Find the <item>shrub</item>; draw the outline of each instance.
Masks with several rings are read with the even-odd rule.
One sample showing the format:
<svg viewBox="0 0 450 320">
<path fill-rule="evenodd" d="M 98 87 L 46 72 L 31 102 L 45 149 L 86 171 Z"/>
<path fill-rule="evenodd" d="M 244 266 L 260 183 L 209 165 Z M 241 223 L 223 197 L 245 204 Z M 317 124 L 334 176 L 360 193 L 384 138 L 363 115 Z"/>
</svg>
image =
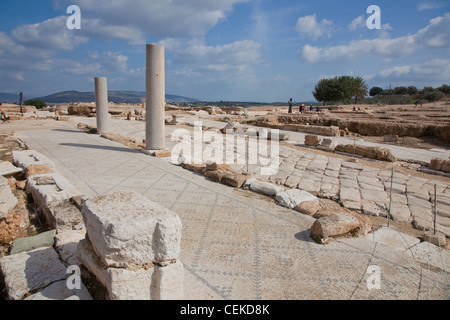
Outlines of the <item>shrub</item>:
<svg viewBox="0 0 450 320">
<path fill-rule="evenodd" d="M 24 102 L 24 105 L 34 106 L 38 109 L 41 109 L 47 107 L 46 102 L 40 99 L 32 99 Z"/>
</svg>

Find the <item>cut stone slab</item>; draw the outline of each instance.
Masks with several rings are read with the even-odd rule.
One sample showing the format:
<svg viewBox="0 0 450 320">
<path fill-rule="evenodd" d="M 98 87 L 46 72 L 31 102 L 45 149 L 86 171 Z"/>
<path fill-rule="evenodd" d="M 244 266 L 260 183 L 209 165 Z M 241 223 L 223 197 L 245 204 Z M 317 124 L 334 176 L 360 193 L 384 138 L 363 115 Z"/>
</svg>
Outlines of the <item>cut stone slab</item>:
<svg viewBox="0 0 450 320">
<path fill-rule="evenodd" d="M 7 161 L 0 161 L 0 176 L 9 177 L 23 172 L 23 169 L 15 166 L 11 163 Z"/>
<path fill-rule="evenodd" d="M 271 196 L 275 196 L 277 193 L 282 192 L 286 189 L 285 188 L 271 183 L 259 181 L 254 181 L 250 186 L 250 190 L 251 190 L 258 193 Z"/>
<path fill-rule="evenodd" d="M 54 238 L 56 234 L 56 230 L 49 230 L 51 231 L 44 232 L 38 235 L 31 237 L 27 237 L 14 240 L 11 247 L 10 252 L 11 255 L 20 253 L 21 252 L 31 251 L 38 248 L 47 247 L 52 247 L 54 243 Z"/>
<path fill-rule="evenodd" d="M 2 176 L 0 176 L 0 219 L 7 217 L 9 211 L 14 208 L 17 204 L 18 203 L 18 199 L 16 198 L 12 192 L 7 179 Z"/>
<path fill-rule="evenodd" d="M 21 300 L 27 294 L 44 288 L 54 282 L 67 279 L 66 268 L 60 260 L 54 249 L 50 248 L 41 248 L 28 252 L 24 252 L 4 257 L 0 259 L 0 268 L 4 278 L 5 285 L 8 295 L 11 300 Z"/>
<path fill-rule="evenodd" d="M 182 224 L 180 219 L 176 213 L 152 201 L 133 191 L 129 192 L 122 191 L 97 197 L 89 200 L 84 203 L 82 211 L 87 233 L 94 250 L 102 262 L 107 266 L 122 268 L 137 266 L 144 266 L 150 263 L 163 264 L 179 257 Z"/>
<path fill-rule="evenodd" d="M 372 233 L 367 235 L 366 238 L 372 241 L 384 244 L 388 246 L 392 247 L 401 252 L 404 252 L 410 248 L 420 243 L 420 239 L 411 236 L 400 232 L 388 227 L 383 226 L 376 230 Z"/>
<path fill-rule="evenodd" d="M 305 191 L 297 189 L 293 189 L 282 192 L 276 194 L 275 198 L 278 204 L 284 207 L 288 208 L 293 209 L 297 206 L 303 202 L 311 202 L 320 203 L 317 197 Z"/>
<path fill-rule="evenodd" d="M 54 203 L 66 200 L 81 195 L 78 189 L 72 186 L 61 174 L 57 173 L 48 174 L 40 175 L 33 176 L 28 179 L 27 188 L 27 192 L 31 193 L 35 202 L 41 207 L 45 207 L 47 204 Z"/>
<path fill-rule="evenodd" d="M 92 297 L 85 286 L 81 281 L 80 289 L 68 289 L 67 282 L 65 281 L 59 281 L 52 284 L 41 291 L 26 298 L 23 300 L 85 300 L 83 301 L 93 300 Z"/>
<path fill-rule="evenodd" d="M 222 183 L 236 188 L 241 188 L 241 187 L 244 183 L 244 182 L 252 175 L 229 172 L 230 173 L 225 174 L 222 179 Z"/>
<path fill-rule="evenodd" d="M 13 155 L 14 163 L 19 167 L 25 170 L 28 167 L 34 165 L 44 165 L 53 168 L 55 167 L 54 163 L 49 159 L 45 156 L 34 150 L 25 150 L 23 151 L 13 151 Z"/>
</svg>

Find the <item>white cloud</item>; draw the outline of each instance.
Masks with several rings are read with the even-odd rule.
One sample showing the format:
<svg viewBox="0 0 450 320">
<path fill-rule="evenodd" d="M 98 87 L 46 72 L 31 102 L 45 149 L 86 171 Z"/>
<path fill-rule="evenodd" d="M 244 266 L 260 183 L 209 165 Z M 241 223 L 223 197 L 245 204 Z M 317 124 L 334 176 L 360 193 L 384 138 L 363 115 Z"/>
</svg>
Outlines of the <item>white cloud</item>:
<svg viewBox="0 0 450 320">
<path fill-rule="evenodd" d="M 416 7 L 418 11 L 422 11 L 429 10 L 440 9 L 449 6 L 449 4 L 443 1 L 433 1 L 431 2 L 425 2 L 419 3 Z"/>
<path fill-rule="evenodd" d="M 348 26 L 348 29 L 351 31 L 355 31 L 355 30 L 363 28 L 367 28 L 367 22 L 366 24 L 367 18 L 365 15 L 361 15 L 353 20 Z"/>
<path fill-rule="evenodd" d="M 380 37 L 375 39 L 365 39 L 351 42 L 347 44 L 329 47 L 321 47 L 306 45 L 299 51 L 299 58 L 311 63 L 351 61 L 368 55 L 380 57 L 389 59 L 400 58 L 411 54 L 422 47 L 437 48 L 450 47 L 450 39 L 450 12 L 445 15 L 431 20 L 428 26 L 420 30 L 415 35 L 408 35 L 395 38 L 388 38 L 387 33 L 382 33 Z M 388 29 L 391 25 L 383 25 Z"/>
<path fill-rule="evenodd" d="M 448 82 L 450 81 L 450 59 L 434 59 L 421 64 L 408 65 L 400 66 L 396 66 L 382 70 L 375 74 L 364 76 L 365 79 L 375 81 L 382 81 L 386 80 L 407 83 L 412 81 L 415 82 L 422 82 L 430 84 L 433 83 L 438 84 Z"/>
<path fill-rule="evenodd" d="M 316 18 L 316 14 L 313 15 L 309 15 L 304 17 L 300 17 L 297 21 L 296 28 L 299 34 L 308 36 L 315 40 L 316 40 L 324 35 L 328 36 L 330 39 L 333 29 L 333 22 L 329 20 L 324 19 L 319 23 Z"/>
<path fill-rule="evenodd" d="M 189 0 L 191 1 L 179 0 L 164 1 L 156 0 L 110 0 L 106 3 L 101 1 L 81 0 L 65 0 L 66 4 L 75 4 L 79 6 L 83 17 L 100 20 L 99 25 L 104 24 L 108 29 L 125 26 L 129 30 L 123 30 L 127 33 L 131 29 L 139 30 L 140 34 L 145 34 L 155 37 L 163 38 L 167 37 L 198 36 L 204 35 L 219 22 L 224 20 L 233 9 L 234 5 L 241 2 L 245 2 L 250 0 Z"/>
<path fill-rule="evenodd" d="M 12 30 L 11 35 L 12 38 L 16 43 L 21 44 L 30 48 L 39 48 L 49 50 L 57 49 L 58 50 L 73 50 L 80 45 L 88 42 L 88 38 L 78 35 L 74 30 L 70 30 L 66 27 L 67 17 L 59 16 L 60 17 L 52 18 L 40 23 L 26 25 L 22 25 Z"/>
</svg>

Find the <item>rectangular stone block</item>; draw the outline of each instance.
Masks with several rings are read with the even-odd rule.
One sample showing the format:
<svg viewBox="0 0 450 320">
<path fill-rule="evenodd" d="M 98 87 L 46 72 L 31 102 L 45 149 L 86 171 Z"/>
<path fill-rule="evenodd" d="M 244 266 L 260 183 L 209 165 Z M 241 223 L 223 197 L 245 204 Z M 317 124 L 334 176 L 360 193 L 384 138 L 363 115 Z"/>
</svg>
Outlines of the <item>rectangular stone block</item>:
<svg viewBox="0 0 450 320">
<path fill-rule="evenodd" d="M 5 218 L 8 214 L 8 212 L 16 206 L 18 202 L 18 199 L 16 198 L 12 192 L 7 179 L 2 176 L 0 176 L 0 219 L 1 219 Z"/>
<path fill-rule="evenodd" d="M 45 156 L 41 154 L 34 150 L 25 150 L 23 151 L 13 151 L 13 157 L 15 165 L 23 169 L 25 169 L 29 166 L 34 165 L 44 165 L 53 168 L 55 167 L 53 162 Z"/>
<path fill-rule="evenodd" d="M 27 252 L 24 252 L 4 257 L 0 259 L 0 269 L 3 275 L 6 289 L 10 300 L 22 300 L 26 294 L 40 290 L 54 282 L 66 279 L 66 267 L 61 263 L 57 254 L 53 248 L 48 248 L 42 248 Z"/>
<path fill-rule="evenodd" d="M 122 191 L 97 197 L 84 202 L 82 212 L 88 236 L 97 255 L 105 265 L 113 267 L 131 267 L 136 266 L 141 267 L 151 263 L 163 264 L 179 257 L 182 223 L 177 214 L 133 191 L 129 192 Z"/>
</svg>

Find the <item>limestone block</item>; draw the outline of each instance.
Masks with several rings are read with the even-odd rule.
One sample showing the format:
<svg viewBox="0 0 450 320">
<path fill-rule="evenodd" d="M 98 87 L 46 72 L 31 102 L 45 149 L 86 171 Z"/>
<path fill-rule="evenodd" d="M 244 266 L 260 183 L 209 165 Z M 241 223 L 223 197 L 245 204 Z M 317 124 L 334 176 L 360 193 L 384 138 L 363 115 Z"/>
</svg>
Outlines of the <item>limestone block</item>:
<svg viewBox="0 0 450 320">
<path fill-rule="evenodd" d="M 93 300 L 89 292 L 85 286 L 81 281 L 80 289 L 68 289 L 66 281 L 59 281 L 52 284 L 41 291 L 30 296 L 23 300 L 82 300 L 86 301 L 89 300 Z"/>
<path fill-rule="evenodd" d="M 231 172 L 227 172 L 223 177 L 222 179 L 222 183 L 236 188 L 241 188 L 241 187 L 244 183 L 251 175 L 235 173 Z"/>
<path fill-rule="evenodd" d="M 9 298 L 13 300 L 21 300 L 27 293 L 39 290 L 47 286 L 56 281 L 67 279 L 66 268 L 61 262 L 53 247 L 37 249 L 29 252 L 24 252 L 4 257 L 0 259 L 0 268 L 4 278 L 5 285 Z"/>
<path fill-rule="evenodd" d="M 8 214 L 8 212 L 16 206 L 18 202 L 18 199 L 14 196 L 8 183 L 8 180 L 2 176 L 0 176 L 0 219 L 1 219 L 5 218 Z"/>
<path fill-rule="evenodd" d="M 174 263 L 170 264 L 166 266 L 161 266 L 155 265 L 155 269 L 152 278 L 152 282 L 150 287 L 151 295 L 151 300 L 178 300 L 184 298 L 183 286 L 184 276 L 184 268 L 182 263 L 178 260 Z"/>
<path fill-rule="evenodd" d="M 96 253 L 105 265 L 115 267 L 122 267 L 141 266 L 153 263 L 163 264 L 179 257 L 182 225 L 178 215 L 162 206 L 134 192 L 127 192 L 123 191 L 101 196 L 87 201 L 83 204 L 82 212 L 88 236 Z"/>
<path fill-rule="evenodd" d="M 323 217 L 315 221 L 311 228 L 310 237 L 319 243 L 323 244 L 329 241 L 331 237 L 337 237 L 346 235 L 359 227 L 360 223 L 356 217 L 349 213 L 336 213 L 329 216 Z"/>
<path fill-rule="evenodd" d="M 304 201 L 297 205 L 296 205 L 294 209 L 299 212 L 307 215 L 312 216 L 318 212 L 321 208 L 321 206 L 319 202 L 313 201 Z"/>
<path fill-rule="evenodd" d="M 54 168 L 55 167 L 53 162 L 49 159 L 43 155 L 34 150 L 26 150 L 22 151 L 13 151 L 13 157 L 15 165 L 23 169 L 25 169 L 30 166 L 33 165 L 45 165 L 49 167 Z"/>
<path fill-rule="evenodd" d="M 251 190 L 258 193 L 265 194 L 263 195 L 275 196 L 277 193 L 282 192 L 286 189 L 282 187 L 271 183 L 259 181 L 254 181 L 250 186 L 250 190 Z"/>
<path fill-rule="evenodd" d="M 276 200 L 279 205 L 292 209 L 293 209 L 303 202 L 307 201 L 312 202 L 319 203 L 319 202 L 318 198 L 311 194 L 305 191 L 297 189 L 293 189 L 285 191 L 276 194 Z"/>
<path fill-rule="evenodd" d="M 321 144 L 322 140 L 319 136 L 313 135 L 306 135 L 305 138 L 305 145 L 308 146 L 316 146 Z"/>
<path fill-rule="evenodd" d="M 61 174 L 57 173 L 50 174 L 46 174 L 33 176 L 29 178 L 27 185 L 27 192 L 31 193 L 35 202 L 41 207 L 45 207 L 47 204 L 60 202 L 71 198 L 76 196 L 80 196 L 81 194 L 78 189 L 72 186 Z"/>
<path fill-rule="evenodd" d="M 55 169 L 46 165 L 29 165 L 25 170 L 25 176 L 28 178 L 32 176 L 37 175 L 44 174 L 55 173 Z"/>
<path fill-rule="evenodd" d="M 0 161 L 0 176 L 8 177 L 22 172 L 24 170 L 22 169 L 17 167 L 7 161 Z"/>
</svg>

